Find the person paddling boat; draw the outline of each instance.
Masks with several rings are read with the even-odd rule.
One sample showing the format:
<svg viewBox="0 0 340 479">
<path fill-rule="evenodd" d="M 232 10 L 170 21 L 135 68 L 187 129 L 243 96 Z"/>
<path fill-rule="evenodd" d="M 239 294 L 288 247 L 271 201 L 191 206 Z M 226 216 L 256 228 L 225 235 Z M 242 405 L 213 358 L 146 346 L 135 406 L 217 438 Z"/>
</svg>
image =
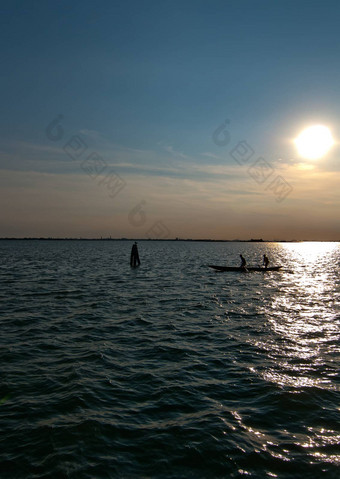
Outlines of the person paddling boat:
<svg viewBox="0 0 340 479">
<path fill-rule="evenodd" d="M 242 269 L 246 269 L 246 261 L 244 257 L 243 258 L 242 254 L 240 254 L 241 262 L 240 268 Z"/>
</svg>

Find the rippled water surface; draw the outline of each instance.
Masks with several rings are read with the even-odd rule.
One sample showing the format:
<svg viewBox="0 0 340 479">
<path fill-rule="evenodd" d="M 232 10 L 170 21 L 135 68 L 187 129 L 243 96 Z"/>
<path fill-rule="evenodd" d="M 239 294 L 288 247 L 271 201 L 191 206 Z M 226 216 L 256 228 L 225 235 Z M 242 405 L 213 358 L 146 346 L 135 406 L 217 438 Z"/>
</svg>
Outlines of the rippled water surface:
<svg viewBox="0 0 340 479">
<path fill-rule="evenodd" d="M 0 296 L 1 329 L 0 478 L 228 478 L 248 477 L 311 478 L 334 478 L 339 476 L 340 454 L 339 305 L 340 243 L 237 243 L 139 242 L 142 265 L 134 270 L 129 267 L 130 241 L 1 241 Z M 217 273 L 206 264 L 238 265 L 241 252 L 252 265 L 260 264 L 264 252 L 274 264 L 284 265 L 280 273 Z"/>
</svg>

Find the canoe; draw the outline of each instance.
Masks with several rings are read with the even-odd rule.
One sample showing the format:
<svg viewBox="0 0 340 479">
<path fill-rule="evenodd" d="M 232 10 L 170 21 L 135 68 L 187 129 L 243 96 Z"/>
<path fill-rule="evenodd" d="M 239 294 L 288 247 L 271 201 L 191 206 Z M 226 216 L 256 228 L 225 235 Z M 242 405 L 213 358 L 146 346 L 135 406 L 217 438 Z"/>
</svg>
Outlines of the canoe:
<svg viewBox="0 0 340 479">
<path fill-rule="evenodd" d="M 209 267 L 221 272 L 229 271 L 236 272 L 249 272 L 258 271 L 262 272 L 273 271 L 278 271 L 283 267 L 281 266 L 274 266 L 265 268 L 263 267 L 248 267 L 244 268 L 238 267 L 220 266 L 214 265 L 208 265 Z"/>
</svg>

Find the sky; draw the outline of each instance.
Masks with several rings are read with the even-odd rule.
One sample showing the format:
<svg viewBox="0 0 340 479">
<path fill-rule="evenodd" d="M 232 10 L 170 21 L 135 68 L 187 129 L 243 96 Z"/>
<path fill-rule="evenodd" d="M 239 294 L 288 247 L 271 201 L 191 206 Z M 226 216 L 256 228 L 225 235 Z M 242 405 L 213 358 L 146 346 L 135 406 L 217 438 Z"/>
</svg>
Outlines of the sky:
<svg viewBox="0 0 340 479">
<path fill-rule="evenodd" d="M 234 239 L 261 238 L 271 240 L 340 240 L 340 154 L 339 146 L 340 130 L 340 3 L 336 0 L 175 0 L 19 1 L 1 1 L 1 71 L 0 190 L 0 237 L 72 237 Z M 319 160 L 302 159 L 294 140 L 304 128 L 316 124 L 326 125 L 332 133 L 335 145 Z"/>
</svg>

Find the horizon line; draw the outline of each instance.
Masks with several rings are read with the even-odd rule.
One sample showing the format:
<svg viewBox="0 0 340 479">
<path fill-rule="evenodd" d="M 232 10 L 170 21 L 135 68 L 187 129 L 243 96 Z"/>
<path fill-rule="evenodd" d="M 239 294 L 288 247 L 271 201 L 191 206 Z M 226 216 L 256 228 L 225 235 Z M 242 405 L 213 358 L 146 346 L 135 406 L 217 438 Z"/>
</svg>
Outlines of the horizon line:
<svg viewBox="0 0 340 479">
<path fill-rule="evenodd" d="M 287 240 L 283 239 L 261 239 L 263 238 L 255 239 L 217 239 L 201 238 L 197 239 L 193 238 L 140 238 L 114 237 L 115 238 L 110 237 L 93 237 L 89 238 L 81 237 L 0 237 L 0 241 L 26 240 L 33 241 L 41 240 L 42 241 L 139 241 L 143 242 L 152 241 L 166 241 L 199 242 L 244 242 L 261 243 L 300 242 L 340 242 L 340 240 L 325 240 L 303 239 L 291 239 Z"/>
</svg>

